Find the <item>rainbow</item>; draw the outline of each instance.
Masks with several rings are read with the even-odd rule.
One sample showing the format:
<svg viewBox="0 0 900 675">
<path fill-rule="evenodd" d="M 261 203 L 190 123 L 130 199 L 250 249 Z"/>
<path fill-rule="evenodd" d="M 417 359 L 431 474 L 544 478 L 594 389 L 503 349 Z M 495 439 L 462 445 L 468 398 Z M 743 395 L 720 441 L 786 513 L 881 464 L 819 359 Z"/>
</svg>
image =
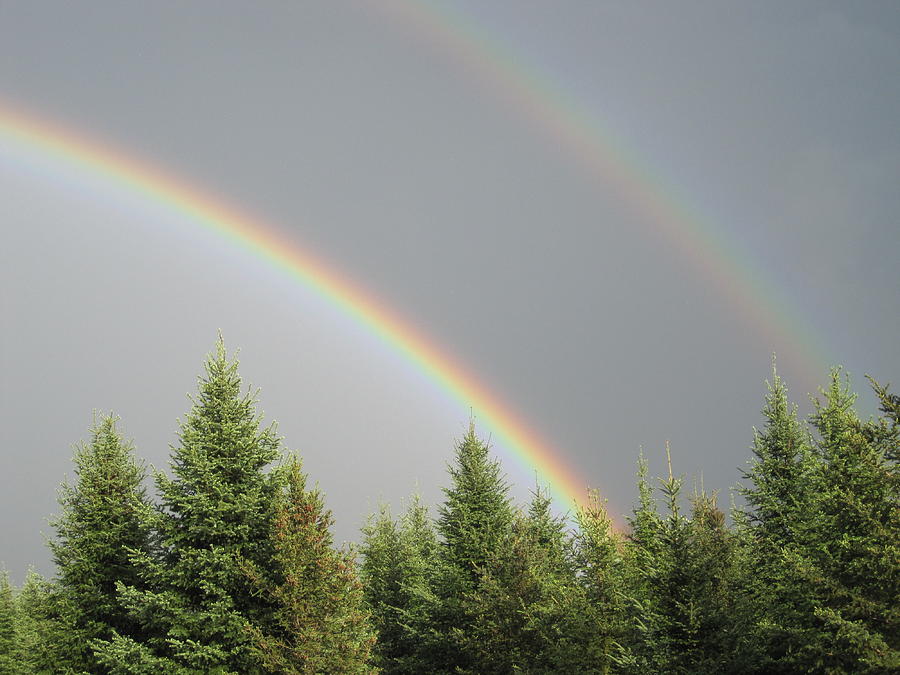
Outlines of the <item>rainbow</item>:
<svg viewBox="0 0 900 675">
<path fill-rule="evenodd" d="M 554 84 L 552 79 L 524 66 L 521 59 L 467 17 L 446 6 L 423 0 L 389 0 L 365 6 L 394 23 L 403 26 L 427 48 L 443 51 L 455 66 L 464 70 L 490 94 L 526 118 L 556 146 L 580 165 L 587 177 L 614 189 L 634 210 L 653 235 L 664 240 L 707 283 L 718 291 L 724 304 L 780 356 L 798 368 L 807 385 L 814 386 L 832 360 L 803 312 L 793 307 L 757 264 L 683 196 L 668 188 L 639 155 L 618 139 L 604 121 Z M 90 173 L 113 189 L 160 206 L 180 218 L 212 232 L 307 287 L 384 342 L 465 407 L 471 407 L 520 466 L 547 481 L 556 500 L 565 507 L 585 502 L 586 484 L 563 460 L 563 455 L 531 429 L 481 383 L 428 339 L 378 301 L 266 224 L 175 177 L 86 136 L 68 131 L 33 116 L 0 107 L 0 137 L 18 146 L 15 153 L 38 154 L 53 164 L 68 165 L 73 171 Z"/>
<path fill-rule="evenodd" d="M 415 368 L 480 419 L 522 468 L 539 476 L 560 506 L 567 509 L 586 502 L 587 486 L 564 461 L 561 454 L 529 427 L 483 385 L 417 331 L 373 297 L 354 285 L 320 260 L 313 258 L 272 227 L 173 176 L 84 135 L 71 132 L 34 116 L 0 107 L 0 153 L 7 144 L 15 156 L 36 155 L 53 170 L 62 171 L 68 169 L 99 179 L 110 189 L 155 204 L 180 219 L 215 233 L 246 253 L 274 268 L 308 288 L 397 352 Z"/>
<path fill-rule="evenodd" d="M 836 362 L 825 347 L 820 333 L 808 320 L 807 313 L 793 306 L 783 291 L 770 280 L 763 265 L 751 258 L 749 253 L 675 191 L 598 116 L 534 68 L 527 66 L 520 57 L 453 4 L 431 0 L 387 0 L 367 5 L 376 14 L 386 18 L 393 25 L 404 25 L 411 38 L 426 48 L 443 53 L 453 66 L 465 71 L 472 81 L 480 83 L 486 95 L 496 98 L 532 123 L 558 150 L 577 162 L 589 178 L 612 188 L 623 201 L 630 205 L 655 238 L 662 238 L 706 284 L 716 289 L 725 305 L 775 353 L 798 368 L 809 391 L 814 391 L 827 368 Z"/>
</svg>

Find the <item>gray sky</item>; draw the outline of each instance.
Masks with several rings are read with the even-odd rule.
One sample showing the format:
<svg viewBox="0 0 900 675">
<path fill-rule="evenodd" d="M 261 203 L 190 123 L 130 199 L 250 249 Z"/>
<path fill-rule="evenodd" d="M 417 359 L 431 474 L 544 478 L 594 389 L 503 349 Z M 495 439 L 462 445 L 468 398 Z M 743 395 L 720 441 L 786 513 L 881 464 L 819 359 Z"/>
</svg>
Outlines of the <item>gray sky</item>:
<svg viewBox="0 0 900 675">
<path fill-rule="evenodd" d="M 426 335 L 553 444 L 561 458 L 609 497 L 613 512 L 624 515 L 632 505 L 634 465 L 640 445 L 660 473 L 665 439 L 672 443 L 676 470 L 727 492 L 747 458 L 773 350 L 794 397 L 808 411 L 806 393 L 825 381 L 828 362 L 846 365 L 860 391 L 865 373 L 900 384 L 900 273 L 897 265 L 900 201 L 900 11 L 895 3 L 458 2 L 437 32 L 417 18 L 427 3 L 0 2 L 0 105 L 20 108 L 142 158 L 258 217 L 362 287 Z M 50 572 L 44 539 L 59 483 L 71 472 L 72 445 L 87 436 L 93 410 L 116 411 L 140 456 L 161 468 L 217 329 L 240 354 L 245 381 L 261 388 L 261 408 L 304 459 L 336 515 L 338 539 L 351 539 L 380 498 L 397 504 L 417 486 L 431 503 L 439 501 L 446 463 L 470 411 L 324 300 L 213 234 L 99 180 L 60 169 L 36 154 L 17 152 L 0 136 L 0 308 L 2 315 L 0 558 L 18 580 L 29 563 Z M 511 69 L 557 94 L 550 109 L 576 106 L 611 135 L 649 178 L 640 185 L 646 200 L 665 192 L 713 231 L 776 294 L 755 296 L 764 319 L 752 318 L 614 184 L 589 171 L 503 84 Z M 535 479 L 497 446 L 519 498 L 525 498 Z M 862 390 L 861 411 L 873 412 L 872 397 Z M 474 37 L 481 50 L 455 50 Z"/>
</svg>

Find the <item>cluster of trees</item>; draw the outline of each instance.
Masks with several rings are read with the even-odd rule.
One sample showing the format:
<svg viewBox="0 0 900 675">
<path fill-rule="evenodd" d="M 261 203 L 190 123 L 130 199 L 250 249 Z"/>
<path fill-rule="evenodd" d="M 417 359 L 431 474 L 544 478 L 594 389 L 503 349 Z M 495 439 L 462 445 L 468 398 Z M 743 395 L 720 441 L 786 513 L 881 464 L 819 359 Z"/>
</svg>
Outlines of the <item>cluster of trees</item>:
<svg viewBox="0 0 900 675">
<path fill-rule="evenodd" d="M 799 419 L 780 378 L 774 373 L 741 494 L 743 503 L 726 518 L 713 493 L 683 494 L 683 479 L 674 475 L 651 481 L 643 457 L 638 464 L 638 501 L 624 531 L 616 529 L 596 492 L 570 517 L 557 515 L 540 487 L 526 506 L 514 505 L 499 464 L 471 425 L 456 447 L 443 500 L 434 513 L 416 496 L 397 518 L 385 506 L 370 518 L 357 551 L 335 549 L 330 532 L 331 515 L 294 456 L 283 457 L 274 427 L 264 427 L 221 342 L 209 359 L 171 459 L 170 474 L 154 473 L 156 499 L 145 493 L 145 471 L 108 417 L 95 424 L 91 441 L 75 452 L 77 483 L 62 490 L 52 549 L 58 573 L 51 582 L 31 573 L 18 591 L 0 576 L 0 673 L 627 673 L 887 673 L 900 671 L 900 398 L 873 381 L 881 405 L 879 417 L 859 418 L 847 381 L 835 370 L 807 422 Z"/>
</svg>

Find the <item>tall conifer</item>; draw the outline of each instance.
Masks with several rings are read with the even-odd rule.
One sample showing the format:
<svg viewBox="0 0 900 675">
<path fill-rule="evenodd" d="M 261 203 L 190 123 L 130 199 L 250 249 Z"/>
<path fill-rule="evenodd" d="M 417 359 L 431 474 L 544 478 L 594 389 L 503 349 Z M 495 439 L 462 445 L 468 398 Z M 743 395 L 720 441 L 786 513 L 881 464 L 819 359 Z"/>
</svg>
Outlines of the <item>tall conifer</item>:
<svg viewBox="0 0 900 675">
<path fill-rule="evenodd" d="M 626 566 L 624 543 L 620 535 L 615 532 L 605 502 L 597 491 L 591 491 L 587 503 L 576 511 L 576 557 L 580 584 L 583 589 L 587 603 L 582 618 L 584 634 L 579 639 L 596 671 L 602 673 L 610 672 L 616 660 L 621 656 L 627 635 Z"/>
<path fill-rule="evenodd" d="M 861 422 L 853 408 L 855 396 L 836 369 L 823 399 L 817 402 L 812 420 L 817 432 L 817 450 L 821 458 L 820 470 L 815 478 L 815 536 L 810 545 L 797 551 L 794 560 L 806 582 L 816 590 L 815 625 L 821 626 L 826 635 L 806 650 L 806 666 L 811 670 L 833 673 L 880 673 L 900 669 L 900 562 L 900 493 L 895 466 L 887 457 L 890 448 L 897 448 L 897 428 L 883 421 Z"/>
<path fill-rule="evenodd" d="M 4 569 L 0 574 L 0 673 L 15 673 L 20 660 L 18 644 L 16 633 L 16 611 L 13 590 L 10 584 L 8 572 Z"/>
<path fill-rule="evenodd" d="M 363 589 L 355 571 L 355 564 L 350 553 L 335 551 L 330 530 L 333 520 L 318 489 L 309 489 L 298 458 L 291 457 L 284 468 L 286 484 L 277 496 L 275 520 L 271 532 L 275 550 L 271 569 L 263 569 L 248 561 L 245 571 L 264 597 L 270 600 L 273 607 L 273 620 L 262 626 L 253 625 L 250 629 L 254 642 L 253 647 L 267 671 L 288 674 L 345 673 L 365 673 L 373 671 L 369 663 L 375 636 L 364 605 Z"/>
<path fill-rule="evenodd" d="M 278 457 L 280 441 L 273 426 L 263 427 L 255 410 L 256 398 L 243 390 L 236 360 L 229 360 L 221 337 L 208 360 L 191 410 L 182 426 L 171 460 L 172 478 L 157 472 L 156 485 L 162 505 L 153 523 L 159 538 L 159 554 L 141 557 L 141 582 L 148 588 L 121 585 L 122 599 L 150 635 L 143 643 L 120 636 L 103 648 L 104 662 L 116 673 L 185 672 L 226 673 L 254 673 L 263 670 L 253 650 L 248 624 L 264 627 L 273 610 L 270 600 L 259 596 L 242 568 L 244 560 L 262 570 L 272 570 L 275 549 L 270 535 L 281 477 L 263 470 Z"/>
<path fill-rule="evenodd" d="M 74 485 L 63 485 L 60 494 L 61 513 L 53 522 L 57 538 L 50 543 L 57 569 L 57 598 L 62 621 L 68 630 L 67 656 L 72 669 L 103 672 L 90 647 L 94 640 L 109 640 L 116 634 L 141 639 L 142 633 L 137 621 L 127 613 L 117 597 L 116 583 L 139 586 L 140 579 L 132 556 L 148 553 L 151 536 L 147 525 L 148 505 L 142 483 L 146 471 L 135 461 L 131 445 L 124 442 L 116 428 L 116 418 L 107 415 L 93 425 L 90 444 L 81 444 L 76 450 L 74 460 L 77 479 Z"/>
<path fill-rule="evenodd" d="M 474 422 L 470 422 L 467 434 L 457 445 L 455 460 L 448 468 L 451 480 L 450 486 L 444 489 L 445 499 L 439 510 L 437 528 L 441 541 L 438 551 L 438 565 L 433 581 L 434 602 L 430 610 L 431 634 L 426 648 L 429 653 L 429 670 L 433 672 L 497 672 L 496 660 L 508 658 L 488 643 L 474 641 L 473 637 L 484 624 L 495 620 L 492 609 L 479 603 L 477 597 L 486 576 L 494 572 L 500 555 L 509 544 L 514 513 L 508 495 L 508 488 L 498 462 L 491 458 L 488 446 L 476 436 Z"/>
<path fill-rule="evenodd" d="M 754 615 L 748 623 L 762 660 L 761 669 L 773 673 L 793 673 L 799 666 L 798 656 L 817 640 L 817 632 L 809 622 L 815 602 L 811 589 L 798 575 L 797 566 L 787 562 L 784 551 L 803 549 L 811 544 L 814 489 L 812 483 L 818 467 L 809 434 L 797 417 L 797 408 L 789 402 L 786 386 L 773 365 L 772 381 L 767 383 L 768 392 L 762 412 L 765 419 L 763 429 L 754 429 L 753 456 L 749 469 L 742 475 L 751 482 L 739 488 L 747 503 L 736 517 L 741 559 L 745 562 L 743 592 L 747 599 L 746 610 Z"/>
<path fill-rule="evenodd" d="M 434 571 L 437 540 L 427 509 L 416 494 L 399 522 L 392 517 L 386 506 L 382 506 L 377 514 L 371 517 L 363 531 L 361 575 L 367 602 L 372 612 L 372 621 L 377 630 L 378 638 L 374 648 L 375 664 L 386 674 L 410 674 L 424 672 L 428 666 L 423 662 L 422 647 L 428 636 L 428 609 L 434 599 L 430 590 L 431 578 Z"/>
</svg>

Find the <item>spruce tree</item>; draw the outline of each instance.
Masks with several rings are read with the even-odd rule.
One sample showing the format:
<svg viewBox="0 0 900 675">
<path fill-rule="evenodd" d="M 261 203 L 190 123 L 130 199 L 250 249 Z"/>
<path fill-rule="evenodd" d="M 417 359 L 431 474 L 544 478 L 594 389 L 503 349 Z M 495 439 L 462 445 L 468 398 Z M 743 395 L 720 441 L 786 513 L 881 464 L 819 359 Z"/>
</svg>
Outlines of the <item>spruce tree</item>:
<svg viewBox="0 0 900 675">
<path fill-rule="evenodd" d="M 639 456 L 637 473 L 638 501 L 629 520 L 630 529 L 623 548 L 623 579 L 622 592 L 625 597 L 625 630 L 616 660 L 620 670 L 631 675 L 648 675 L 663 672 L 668 665 L 665 657 L 664 642 L 664 618 L 659 607 L 657 577 L 665 572 L 666 553 L 663 543 L 664 522 L 659 513 L 648 476 L 647 463 L 641 451 Z"/>
<path fill-rule="evenodd" d="M 765 423 L 762 429 L 754 430 L 752 462 L 743 477 L 751 482 L 739 488 L 747 504 L 736 516 L 744 583 L 741 592 L 746 599 L 745 610 L 753 615 L 748 622 L 751 637 L 746 646 L 760 656 L 759 668 L 764 672 L 793 673 L 800 666 L 799 655 L 820 638 L 809 620 L 816 602 L 812 590 L 798 573 L 797 566 L 787 561 L 784 551 L 802 549 L 810 545 L 814 495 L 813 478 L 817 470 L 817 461 L 812 451 L 810 435 L 797 419 L 797 407 L 789 403 L 786 386 L 773 366 L 773 372 L 763 410 Z"/>
<path fill-rule="evenodd" d="M 789 403 L 786 387 L 773 365 L 772 382 L 767 384 L 768 392 L 763 413 L 766 421 L 763 430 L 754 430 L 753 457 L 749 470 L 744 472 L 744 478 L 750 480 L 750 485 L 743 487 L 741 492 L 748 505 L 747 512 L 748 520 L 754 527 L 754 536 L 769 546 L 779 548 L 797 541 L 805 519 L 809 513 L 811 494 L 810 475 L 813 470 L 809 435 L 797 420 L 797 407 Z"/>
<path fill-rule="evenodd" d="M 14 669 L 13 673 L 28 673 L 29 675 L 57 673 L 78 673 L 70 664 L 67 649 L 70 645 L 68 632 L 59 619 L 59 597 L 53 583 L 45 579 L 35 571 L 29 570 L 24 583 L 15 597 L 16 633 L 18 670 Z"/>
<path fill-rule="evenodd" d="M 428 635 L 428 608 L 433 601 L 430 589 L 431 576 L 434 570 L 437 539 L 425 505 L 416 494 L 404 515 L 397 521 L 393 519 L 387 507 L 382 505 L 377 515 L 373 515 L 363 530 L 363 540 L 360 550 L 362 561 L 360 571 L 366 598 L 378 636 L 374 649 L 375 665 L 387 674 L 411 674 L 423 672 L 426 668 L 421 655 L 423 641 Z"/>
<path fill-rule="evenodd" d="M 805 652 L 805 666 L 811 671 L 834 673 L 883 673 L 900 669 L 900 567 L 900 492 L 895 465 L 887 457 L 889 449 L 897 445 L 896 427 L 885 422 L 861 421 L 853 408 L 855 396 L 836 369 L 823 399 L 817 402 L 812 422 L 817 432 L 817 451 L 821 457 L 820 470 L 816 476 L 814 538 L 808 546 L 797 550 L 792 560 L 806 580 L 816 590 L 815 625 L 824 631 L 823 639 L 812 643 Z"/>
<path fill-rule="evenodd" d="M 439 510 L 437 528 L 441 541 L 433 584 L 434 601 L 429 612 L 431 630 L 424 648 L 429 672 L 497 672 L 509 663 L 501 663 L 508 657 L 491 642 L 475 641 L 473 636 L 484 632 L 480 629 L 497 619 L 492 607 L 480 603 L 477 596 L 487 575 L 495 571 L 499 560 L 509 543 L 514 513 L 508 495 L 508 488 L 498 462 L 491 458 L 488 446 L 475 435 L 474 422 L 470 422 L 467 435 L 457 444 L 455 462 L 448 468 L 451 480 L 450 486 L 444 489 L 445 499 Z M 502 631 L 498 631 L 495 642 L 503 640 Z"/>
<path fill-rule="evenodd" d="M 148 634 L 144 641 L 118 636 L 100 649 L 103 662 L 115 673 L 188 672 L 223 673 L 254 673 L 263 670 L 253 647 L 248 625 L 265 627 L 274 610 L 270 600 L 259 595 L 243 570 L 246 562 L 261 570 L 273 570 L 275 547 L 270 536 L 281 478 L 263 470 L 278 457 L 280 441 L 273 426 L 263 427 L 255 409 L 256 397 L 243 391 L 237 360 L 229 360 L 221 337 L 199 381 L 199 392 L 179 434 L 180 443 L 174 448 L 170 465 L 173 477 L 158 472 L 155 477 L 161 506 L 152 523 L 157 533 L 160 548 L 155 554 L 135 557 L 141 567 L 141 586 L 119 585 L 123 601 Z"/>
<path fill-rule="evenodd" d="M 331 529 L 333 521 L 318 489 L 309 489 L 299 459 L 292 457 L 284 468 L 286 483 L 276 500 L 276 513 L 272 531 L 274 554 L 272 560 L 276 581 L 272 581 L 272 569 L 265 570 L 248 561 L 245 572 L 274 608 L 274 620 L 267 626 L 251 626 L 254 648 L 265 668 L 271 672 L 289 674 L 340 673 L 371 673 L 369 663 L 375 636 L 365 609 L 362 586 L 356 574 L 352 555 L 334 550 Z"/>
<path fill-rule="evenodd" d="M 670 458 L 668 480 L 660 480 L 660 490 L 665 500 L 668 512 L 662 523 L 659 535 L 661 554 L 657 561 L 658 565 L 652 578 L 653 588 L 652 598 L 660 619 L 659 641 L 655 646 L 658 651 L 658 661 L 665 664 L 666 671 L 674 674 L 691 673 L 696 660 L 698 627 L 696 623 L 689 570 L 691 554 L 690 523 L 681 513 L 680 502 L 683 479 L 673 476 Z M 668 444 L 666 450 L 669 456 Z"/>
<path fill-rule="evenodd" d="M 116 419 L 109 415 L 94 424 L 90 443 L 77 447 L 74 458 L 77 481 L 74 485 L 63 485 L 60 494 L 61 515 L 53 520 L 57 538 L 50 543 L 57 569 L 57 591 L 61 620 L 67 628 L 68 642 L 66 650 L 70 667 L 78 671 L 103 672 L 90 647 L 94 640 L 109 640 L 116 634 L 140 639 L 142 635 L 139 625 L 123 608 L 116 594 L 116 582 L 138 587 L 140 581 L 132 557 L 149 551 L 148 508 L 142 483 L 146 471 L 135 462 L 131 445 L 125 443 L 116 428 Z"/>
<path fill-rule="evenodd" d="M 16 611 L 13 590 L 10 584 L 8 572 L 4 569 L 0 574 L 0 673 L 16 673 L 20 660 L 16 630 Z"/>
<path fill-rule="evenodd" d="M 579 582 L 574 543 L 568 529 L 568 518 L 553 514 L 550 495 L 537 486 L 527 511 L 516 515 L 509 544 L 498 558 L 498 563 L 486 576 L 477 596 L 480 603 L 491 607 L 495 619 L 476 625 L 486 634 L 474 638 L 492 644 L 498 651 L 502 649 L 512 671 L 602 673 L 606 645 L 598 637 L 598 625 L 591 620 L 594 608 L 585 589 Z"/>
<path fill-rule="evenodd" d="M 683 479 L 673 475 L 670 456 L 668 479 L 658 481 L 666 509 L 664 515 L 658 514 L 647 476 L 646 464 L 641 457 L 638 473 L 640 501 L 631 520 L 632 530 L 625 548 L 625 592 L 628 622 L 616 661 L 623 672 L 639 674 L 663 672 L 674 674 L 744 672 L 744 665 L 735 656 L 740 640 L 735 616 L 733 542 L 726 530 L 724 514 L 716 507 L 714 497 L 702 492 L 693 496 L 690 519 L 682 514 L 681 497 Z"/>
<path fill-rule="evenodd" d="M 624 543 L 621 536 L 615 531 L 605 502 L 597 491 L 591 491 L 586 504 L 576 511 L 576 557 L 579 582 L 585 596 L 586 604 L 581 616 L 582 632 L 578 640 L 588 657 L 588 661 L 596 672 L 609 673 L 621 656 L 627 635 L 626 610 L 626 565 Z"/>
<path fill-rule="evenodd" d="M 736 536 L 727 528 L 725 514 L 717 506 L 716 493 L 708 494 L 702 489 L 691 496 L 686 594 L 692 631 L 693 652 L 686 668 L 695 674 L 742 673 L 753 672 L 756 656 L 748 614 L 748 602 L 743 592 L 740 562 Z"/>
</svg>

